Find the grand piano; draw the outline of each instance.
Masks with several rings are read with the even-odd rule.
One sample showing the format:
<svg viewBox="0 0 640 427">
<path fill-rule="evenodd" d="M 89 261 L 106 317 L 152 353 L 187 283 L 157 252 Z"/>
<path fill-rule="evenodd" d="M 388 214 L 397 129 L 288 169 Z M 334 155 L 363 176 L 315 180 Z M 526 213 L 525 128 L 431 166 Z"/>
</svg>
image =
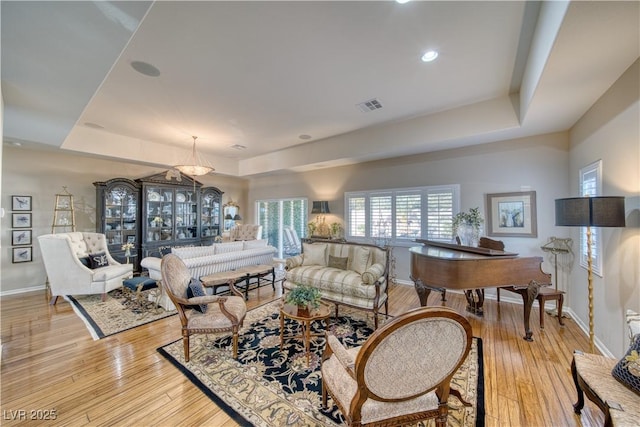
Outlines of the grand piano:
<svg viewBox="0 0 640 427">
<path fill-rule="evenodd" d="M 445 294 L 448 289 L 464 291 L 468 305 L 467 310 L 478 315 L 483 315 L 484 288 L 500 287 L 519 294 L 523 297 L 524 314 L 525 340 L 533 342 L 532 333 L 529 323 L 531 308 L 541 286 L 551 285 L 551 275 L 543 272 L 541 266 L 543 257 L 519 257 L 518 254 L 494 249 L 464 246 L 432 241 L 416 239 L 422 246 L 410 248 L 411 262 L 411 277 L 419 297 L 421 306 L 426 306 L 428 296 L 432 290 L 442 292 L 442 299 L 445 300 Z"/>
</svg>

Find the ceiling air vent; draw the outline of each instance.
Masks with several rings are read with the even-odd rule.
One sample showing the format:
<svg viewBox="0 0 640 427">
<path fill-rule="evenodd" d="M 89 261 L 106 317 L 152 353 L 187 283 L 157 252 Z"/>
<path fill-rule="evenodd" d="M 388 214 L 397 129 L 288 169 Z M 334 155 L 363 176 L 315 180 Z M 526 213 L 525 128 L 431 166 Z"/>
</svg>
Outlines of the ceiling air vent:
<svg viewBox="0 0 640 427">
<path fill-rule="evenodd" d="M 375 99 L 368 100 L 355 105 L 363 112 L 368 112 L 377 110 L 382 108 L 382 104 L 381 104 L 380 100 L 373 98 Z"/>
</svg>

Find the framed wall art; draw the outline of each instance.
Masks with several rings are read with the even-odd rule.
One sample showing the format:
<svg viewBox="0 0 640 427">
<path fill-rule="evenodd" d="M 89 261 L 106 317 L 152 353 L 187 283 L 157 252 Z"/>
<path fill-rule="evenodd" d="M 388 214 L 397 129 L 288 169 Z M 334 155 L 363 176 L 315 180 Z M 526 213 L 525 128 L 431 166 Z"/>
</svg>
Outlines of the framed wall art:
<svg viewBox="0 0 640 427">
<path fill-rule="evenodd" d="M 497 193 L 486 195 L 487 222 L 487 232 L 489 236 L 496 237 L 537 237 L 536 198 L 536 191 L 529 191 L 527 192 Z"/>
<path fill-rule="evenodd" d="M 32 243 L 32 229 L 26 230 L 12 230 L 12 246 L 31 245 Z"/>
<path fill-rule="evenodd" d="M 31 228 L 32 220 L 32 213 L 12 213 L 12 228 Z"/>
<path fill-rule="evenodd" d="M 32 196 L 24 196 L 12 195 L 12 211 L 32 211 Z"/>
<path fill-rule="evenodd" d="M 31 246 L 27 247 L 18 247 L 12 248 L 12 263 L 32 262 L 32 247 Z"/>
</svg>

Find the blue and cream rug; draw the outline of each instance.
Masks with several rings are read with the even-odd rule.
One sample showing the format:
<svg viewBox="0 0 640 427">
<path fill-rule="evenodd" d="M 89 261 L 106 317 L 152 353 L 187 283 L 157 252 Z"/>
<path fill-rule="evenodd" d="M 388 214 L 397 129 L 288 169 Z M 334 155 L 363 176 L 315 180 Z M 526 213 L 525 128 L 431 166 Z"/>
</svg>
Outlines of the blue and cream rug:
<svg viewBox="0 0 640 427">
<path fill-rule="evenodd" d="M 102 301 L 101 295 L 64 296 L 65 300 L 69 301 L 76 314 L 82 319 L 94 340 L 103 338 L 176 314 L 176 310 L 166 311 L 161 307 L 157 307 L 153 301 L 149 301 L 149 295 L 158 291 L 153 289 L 142 292 L 139 299 L 133 294 L 117 289 L 108 293 L 106 301 Z"/>
<path fill-rule="evenodd" d="M 280 301 L 274 301 L 249 311 L 245 320 L 245 327 L 240 331 L 238 361 L 232 358 L 231 339 L 228 334 L 195 335 L 190 338 L 190 361 L 185 363 L 182 339 L 157 349 L 165 357 L 240 425 L 269 427 L 274 426 L 343 426 L 340 411 L 329 401 L 330 409 L 322 410 L 320 362 L 325 342 L 323 336 L 312 341 L 310 363 L 308 367 L 300 340 L 286 340 L 282 353 L 280 348 L 278 307 Z M 465 407 L 454 396 L 449 399 L 449 426 L 484 426 L 484 411 L 482 351 L 482 341 L 474 337 L 471 351 L 466 361 L 455 375 L 452 384 L 473 407 Z M 362 311 L 341 307 L 339 320 L 330 319 L 330 329 L 348 347 L 361 345 L 373 331 L 373 317 Z M 286 335 L 297 325 L 292 321 L 285 323 Z M 317 332 L 322 332 L 323 324 L 319 323 L 313 325 Z M 418 425 L 432 426 L 433 421 Z"/>
</svg>

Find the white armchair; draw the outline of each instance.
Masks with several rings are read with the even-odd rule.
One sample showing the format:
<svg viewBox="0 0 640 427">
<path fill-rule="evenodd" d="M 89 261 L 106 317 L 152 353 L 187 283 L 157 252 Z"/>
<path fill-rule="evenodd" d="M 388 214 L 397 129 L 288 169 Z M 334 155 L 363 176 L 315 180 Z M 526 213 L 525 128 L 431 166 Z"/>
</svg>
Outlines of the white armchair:
<svg viewBox="0 0 640 427">
<path fill-rule="evenodd" d="M 51 296 L 50 305 L 56 304 L 58 296 L 71 295 L 102 294 L 103 302 L 106 298 L 106 293 L 121 286 L 124 279 L 132 277 L 134 267 L 130 264 L 120 264 L 112 258 L 109 252 L 104 234 L 87 232 L 70 232 L 68 233 L 50 234 L 39 236 L 38 239 L 50 287 Z M 91 268 L 85 264 L 91 265 L 89 256 L 103 253 L 108 265 Z"/>
<path fill-rule="evenodd" d="M 230 229 L 229 236 L 230 234 L 229 241 L 235 241 L 256 240 L 262 238 L 262 226 L 255 224 L 239 224 Z"/>
</svg>

